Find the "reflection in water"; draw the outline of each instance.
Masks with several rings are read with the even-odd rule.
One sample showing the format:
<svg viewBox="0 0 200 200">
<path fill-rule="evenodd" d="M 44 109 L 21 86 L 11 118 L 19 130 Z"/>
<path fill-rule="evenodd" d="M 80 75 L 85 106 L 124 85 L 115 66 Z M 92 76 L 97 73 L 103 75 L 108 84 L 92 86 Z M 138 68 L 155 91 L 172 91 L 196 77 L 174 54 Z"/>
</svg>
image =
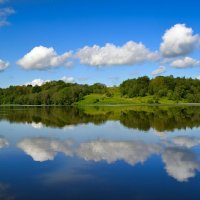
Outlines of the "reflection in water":
<svg viewBox="0 0 200 200">
<path fill-rule="evenodd" d="M 168 174 L 173 177 L 177 180 L 183 182 L 181 181 L 186 181 L 190 178 L 195 176 L 195 170 L 200 170 L 200 164 L 197 159 L 196 155 L 190 150 L 188 149 L 184 149 L 175 147 L 171 147 L 165 149 L 162 155 L 163 162 L 166 164 L 165 168 Z"/>
<path fill-rule="evenodd" d="M 139 109 L 138 111 L 130 110 L 122 114 L 120 117 L 120 122 L 125 126 L 131 128 L 147 131 L 151 128 L 153 128 L 160 132 L 167 131 L 172 131 L 175 129 L 184 129 L 188 128 L 199 127 L 200 125 L 200 107 L 168 107 L 170 108 L 162 107 L 157 107 L 151 110 L 150 108 L 144 111 Z"/>
<path fill-rule="evenodd" d="M 173 143 L 178 145 L 181 146 L 189 148 L 191 148 L 195 146 L 200 145 L 200 138 L 188 136 L 178 136 L 173 138 Z"/>
<path fill-rule="evenodd" d="M 15 198 L 12 194 L 11 196 L 9 189 L 10 191 L 10 186 L 7 184 L 0 182 L 0 199 L 3 200 L 14 200 Z"/>
<path fill-rule="evenodd" d="M 190 141 L 199 141 L 199 138 L 189 137 L 174 137 L 171 142 L 169 141 L 163 141 L 158 144 L 147 143 L 140 141 L 122 141 L 100 140 L 96 140 L 82 143 L 78 145 L 73 145 L 72 141 L 68 140 L 63 142 L 59 140 L 55 139 L 41 138 L 29 138 L 25 139 L 18 143 L 18 147 L 20 148 L 29 155 L 34 159 L 32 160 L 43 162 L 41 161 L 53 160 L 58 152 L 63 153 L 67 156 L 77 156 L 87 161 L 90 160 L 97 162 L 100 161 L 105 161 L 110 164 L 115 162 L 119 160 L 122 160 L 129 164 L 133 166 L 138 163 L 143 163 L 151 156 L 159 153 L 165 165 L 165 168 L 168 174 L 177 180 L 181 182 L 186 181 L 190 178 L 195 176 L 195 171 L 200 169 L 200 164 L 194 152 L 190 148 L 195 146 L 200 143 L 193 143 Z M 184 145 L 178 141 L 182 141 L 179 139 L 183 139 Z M 168 146 L 169 143 L 175 143 Z"/>
<path fill-rule="evenodd" d="M 0 149 L 5 147 L 9 145 L 9 142 L 4 138 L 0 136 Z"/>
<path fill-rule="evenodd" d="M 32 121 L 31 126 L 36 129 L 40 129 L 45 127 L 41 122 L 37 123 L 33 122 Z"/>
<path fill-rule="evenodd" d="M 12 107 L 0 108 L 0 127 L 1 131 L 0 142 L 0 200 L 49 199 L 110 199 L 199 199 L 200 194 L 198 186 L 200 175 L 200 138 L 199 134 L 200 118 L 200 107 L 176 107 L 136 106 L 134 107 L 86 107 L 82 108 L 72 107 Z M 195 194 L 191 197 L 191 187 Z M 179 194 L 174 196 L 174 191 Z"/>
<path fill-rule="evenodd" d="M 179 106 L 177 107 L 173 106 L 169 107 L 163 106 L 158 107 L 154 106 L 149 107 L 147 106 L 142 106 L 122 107 L 84 107 L 80 108 L 76 107 L 31 107 L 25 108 L 21 107 L 17 108 L 13 107 L 9 108 L 1 108 L 0 113 L 0 120 L 7 120 L 10 122 L 27 123 L 31 124 L 33 128 L 53 127 L 64 128 L 70 126 L 81 124 L 93 123 L 97 125 L 104 123 L 109 120 L 118 121 L 126 127 L 146 131 L 150 130 L 150 128 L 153 128 L 159 132 L 170 131 L 177 129 L 183 129 L 196 127 L 200 127 L 200 107 L 191 107 L 187 106 L 183 107 Z"/>
<path fill-rule="evenodd" d="M 72 145 L 72 141 L 62 141 L 54 139 L 42 138 L 33 138 L 31 139 L 27 138 L 18 143 L 18 147 L 20 148 L 29 155 L 34 159 L 32 160 L 43 162 L 41 161 L 53 160 L 55 156 L 58 152 L 61 152 L 68 156 L 72 155 L 72 151 L 70 147 Z"/>
<path fill-rule="evenodd" d="M 159 145 L 153 144 L 145 144 L 144 142 L 138 141 L 105 141 L 107 140 L 101 141 L 97 140 L 95 141 L 87 142 L 80 145 L 76 152 L 77 155 L 86 160 L 100 161 L 103 160 L 107 161 L 108 163 L 112 163 L 118 160 L 123 160 L 128 163 L 132 165 L 134 165 L 139 162 L 143 163 L 149 156 L 155 153 L 159 153 L 160 149 Z"/>
</svg>

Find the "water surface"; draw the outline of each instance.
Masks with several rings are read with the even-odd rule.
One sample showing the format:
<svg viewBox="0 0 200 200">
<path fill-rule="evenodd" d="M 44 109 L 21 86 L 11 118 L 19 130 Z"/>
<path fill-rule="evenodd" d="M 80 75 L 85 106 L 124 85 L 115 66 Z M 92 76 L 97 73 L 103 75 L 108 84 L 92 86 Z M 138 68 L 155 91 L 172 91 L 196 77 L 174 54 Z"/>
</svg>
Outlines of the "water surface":
<svg viewBox="0 0 200 200">
<path fill-rule="evenodd" d="M 119 107 L 84 107 L 80 108 L 74 107 L 0 107 L 0 200 L 7 200 L 39 200 L 92 199 L 159 199 L 200 199 L 200 131 L 200 107 L 151 106 Z"/>
</svg>

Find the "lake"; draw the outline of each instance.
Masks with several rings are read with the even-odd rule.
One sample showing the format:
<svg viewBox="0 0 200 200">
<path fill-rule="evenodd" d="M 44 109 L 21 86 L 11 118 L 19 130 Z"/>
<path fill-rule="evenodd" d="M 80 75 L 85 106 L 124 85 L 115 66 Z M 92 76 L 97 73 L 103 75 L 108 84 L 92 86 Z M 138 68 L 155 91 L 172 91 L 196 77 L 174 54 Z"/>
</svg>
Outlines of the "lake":
<svg viewBox="0 0 200 200">
<path fill-rule="evenodd" d="M 117 200 L 132 199 L 137 200 L 164 199 L 200 199 L 200 107 L 194 106 L 116 106 L 94 107 L 0 107 L 0 200 L 7 200 L 79 200 L 109 200 L 113 199 Z"/>
</svg>

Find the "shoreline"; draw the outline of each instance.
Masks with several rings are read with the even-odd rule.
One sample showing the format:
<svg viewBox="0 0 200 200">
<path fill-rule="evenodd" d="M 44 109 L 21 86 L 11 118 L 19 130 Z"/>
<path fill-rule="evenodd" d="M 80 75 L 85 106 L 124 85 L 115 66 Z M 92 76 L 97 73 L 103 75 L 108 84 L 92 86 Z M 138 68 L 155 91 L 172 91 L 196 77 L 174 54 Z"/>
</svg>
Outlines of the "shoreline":
<svg viewBox="0 0 200 200">
<path fill-rule="evenodd" d="M 11 104 L 0 105 L 0 109 L 2 107 L 120 107 L 127 106 L 125 107 L 142 106 L 200 106 L 200 103 L 180 103 L 164 104 L 154 104 L 142 103 L 140 104 L 83 104 L 67 105 L 25 105 L 27 104 L 23 105 Z"/>
</svg>

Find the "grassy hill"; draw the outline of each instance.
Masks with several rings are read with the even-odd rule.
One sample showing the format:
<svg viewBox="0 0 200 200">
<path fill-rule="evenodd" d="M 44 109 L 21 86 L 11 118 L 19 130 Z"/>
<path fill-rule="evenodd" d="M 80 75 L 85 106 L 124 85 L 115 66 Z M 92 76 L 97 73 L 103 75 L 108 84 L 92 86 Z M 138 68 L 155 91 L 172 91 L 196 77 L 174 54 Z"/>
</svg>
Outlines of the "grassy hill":
<svg viewBox="0 0 200 200">
<path fill-rule="evenodd" d="M 105 94 L 92 94 L 86 95 L 83 99 L 78 102 L 77 101 L 77 105 L 105 105 L 130 104 L 152 104 L 156 103 L 163 104 L 174 104 L 178 102 L 172 100 L 168 100 L 167 97 L 164 97 L 157 99 L 153 96 L 137 97 L 129 98 L 125 96 L 121 96 L 119 89 L 120 88 L 109 88 L 109 92 L 111 93 L 111 96 L 109 96 Z M 179 101 L 178 103 L 186 103 L 188 102 L 181 100 L 183 101 Z"/>
</svg>

